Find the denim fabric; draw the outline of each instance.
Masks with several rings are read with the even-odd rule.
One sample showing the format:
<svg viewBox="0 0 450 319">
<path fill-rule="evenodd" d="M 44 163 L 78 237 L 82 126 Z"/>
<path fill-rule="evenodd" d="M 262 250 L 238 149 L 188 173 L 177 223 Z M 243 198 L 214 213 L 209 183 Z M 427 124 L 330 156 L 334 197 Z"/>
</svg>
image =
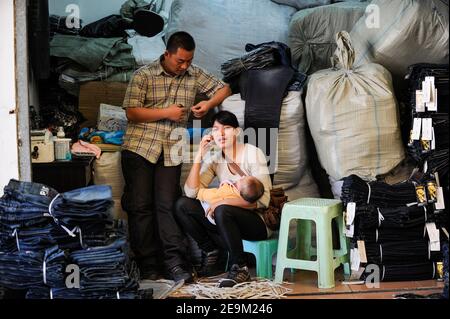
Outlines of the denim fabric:
<svg viewBox="0 0 450 319">
<path fill-rule="evenodd" d="M 0 252 L 0 285 L 12 289 L 26 289 L 45 284 L 52 286 L 60 286 L 64 285 L 64 274 L 66 257 L 65 252 L 54 246 L 42 252 L 24 251 L 9 253 Z"/>
</svg>

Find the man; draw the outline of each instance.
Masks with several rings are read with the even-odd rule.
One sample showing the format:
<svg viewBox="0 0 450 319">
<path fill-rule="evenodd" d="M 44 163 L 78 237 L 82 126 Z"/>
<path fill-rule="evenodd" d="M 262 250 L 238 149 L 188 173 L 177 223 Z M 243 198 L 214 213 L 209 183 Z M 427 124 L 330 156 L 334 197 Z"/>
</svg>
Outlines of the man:
<svg viewBox="0 0 450 319">
<path fill-rule="evenodd" d="M 122 155 L 122 169 L 125 181 L 125 186 L 122 202 L 123 209 L 128 213 L 130 243 L 143 278 L 156 279 L 162 270 L 158 266 L 162 261 L 171 278 L 176 281 L 183 279 L 187 282 L 192 281 L 191 268 L 186 264 L 185 257 L 186 248 L 182 245 L 184 236 L 175 221 L 172 211 L 174 204 L 181 194 L 180 182 L 181 160 L 171 159 L 170 150 L 178 141 L 169 139 L 172 129 L 186 126 L 189 110 L 197 118 L 204 116 L 212 108 L 218 105 L 232 93 L 226 84 L 210 75 L 198 67 L 191 64 L 194 57 L 195 45 L 194 39 L 187 32 L 176 32 L 169 38 L 165 52 L 159 60 L 137 70 L 129 84 L 123 104 L 128 120 L 128 125 L 124 140 Z M 194 105 L 195 96 L 199 93 L 206 94 L 210 99 Z"/>
</svg>

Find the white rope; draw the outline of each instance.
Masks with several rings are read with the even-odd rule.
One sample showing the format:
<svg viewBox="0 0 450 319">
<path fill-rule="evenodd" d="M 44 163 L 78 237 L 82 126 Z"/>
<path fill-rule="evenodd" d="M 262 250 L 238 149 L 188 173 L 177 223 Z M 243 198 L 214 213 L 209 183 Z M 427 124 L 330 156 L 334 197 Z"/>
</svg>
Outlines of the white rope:
<svg viewBox="0 0 450 319">
<path fill-rule="evenodd" d="M 44 284 L 47 284 L 46 277 L 46 261 L 44 257 L 43 264 L 43 280 Z"/>
<path fill-rule="evenodd" d="M 382 221 L 386 220 L 385 219 L 383 215 L 381 214 L 381 210 L 378 208 L 377 207 L 378 213 L 379 227 L 381 226 Z"/>
<path fill-rule="evenodd" d="M 218 288 L 218 282 L 199 282 L 196 284 L 186 285 L 179 289 L 179 292 L 183 294 L 194 295 L 198 299 L 276 299 L 287 298 L 286 294 L 292 292 L 292 289 L 284 287 L 280 284 L 277 284 L 272 281 L 265 279 L 261 279 L 254 281 L 241 283 L 229 288 Z"/>
<path fill-rule="evenodd" d="M 11 235 L 11 236 L 15 236 L 16 240 L 16 245 L 18 249 L 19 252 L 20 250 L 20 246 L 19 241 L 17 228 L 15 228 L 12 234 Z"/>
<path fill-rule="evenodd" d="M 371 187 L 369 183 L 366 183 L 369 189 L 368 193 L 367 204 L 369 204 L 371 195 Z"/>
<path fill-rule="evenodd" d="M 381 281 L 383 281 L 385 276 L 385 267 L 384 265 L 382 266 L 383 268 L 382 278 Z"/>
<path fill-rule="evenodd" d="M 53 299 L 52 287 L 51 289 L 50 287 L 50 299 Z"/>
<path fill-rule="evenodd" d="M 435 264 L 433 261 L 433 278 L 432 276 L 433 280 L 435 278 L 435 274 L 436 270 Z"/>
<path fill-rule="evenodd" d="M 425 206 L 423 206 L 424 211 L 425 215 L 425 224 L 427 221 L 427 211 Z"/>
<path fill-rule="evenodd" d="M 378 242 L 378 229 L 375 229 L 376 239 L 375 243 L 376 242 Z"/>
<path fill-rule="evenodd" d="M 49 205 L 48 212 L 49 210 L 49 215 L 55 219 L 56 222 L 58 220 L 53 216 L 52 211 L 52 207 L 55 201 L 60 195 L 61 194 L 57 194 L 52 200 Z"/>
<path fill-rule="evenodd" d="M 79 234 L 80 244 L 83 249 L 84 247 L 82 237 L 82 232 L 81 228 L 77 226 L 76 228 L 76 232 L 80 233 Z"/>
<path fill-rule="evenodd" d="M 380 261 L 382 264 L 383 259 L 382 246 L 381 244 L 379 245 L 380 249 Z"/>
</svg>

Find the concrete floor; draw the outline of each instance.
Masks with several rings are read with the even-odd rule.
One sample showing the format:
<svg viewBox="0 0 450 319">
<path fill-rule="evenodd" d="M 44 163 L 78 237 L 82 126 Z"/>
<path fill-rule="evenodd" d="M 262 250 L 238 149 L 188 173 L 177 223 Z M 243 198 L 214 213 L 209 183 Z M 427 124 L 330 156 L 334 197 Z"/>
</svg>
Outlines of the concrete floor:
<svg viewBox="0 0 450 319">
<path fill-rule="evenodd" d="M 292 275 L 288 269 L 284 273 L 284 280 L 290 283 L 282 285 L 294 290 L 286 296 L 291 299 L 392 299 L 399 294 L 409 293 L 425 295 L 436 293 L 442 293 L 444 283 L 436 280 L 393 282 L 381 282 L 378 288 L 369 288 L 364 285 L 347 285 L 342 283 L 344 278 L 342 269 L 337 269 L 335 273 L 335 287 L 330 289 L 319 289 L 317 285 L 317 273 L 309 271 L 297 271 Z"/>
</svg>

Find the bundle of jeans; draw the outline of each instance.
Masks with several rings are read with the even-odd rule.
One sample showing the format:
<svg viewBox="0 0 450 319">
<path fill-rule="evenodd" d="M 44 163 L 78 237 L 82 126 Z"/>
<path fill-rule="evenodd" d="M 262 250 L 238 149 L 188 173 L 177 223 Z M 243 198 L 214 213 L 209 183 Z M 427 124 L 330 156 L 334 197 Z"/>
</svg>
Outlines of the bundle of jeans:
<svg viewBox="0 0 450 319">
<path fill-rule="evenodd" d="M 379 279 L 381 282 L 404 281 L 425 280 L 429 280 L 436 279 L 438 274 L 437 271 L 437 266 L 435 262 L 428 261 L 428 262 L 413 263 L 395 264 L 378 264 L 379 274 Z M 371 272 L 364 272 L 361 278 L 362 280 L 366 280 L 367 276 L 371 274 Z M 377 269 L 372 266 L 370 269 Z"/>
<path fill-rule="evenodd" d="M 138 287 L 139 273 L 136 264 L 130 262 L 129 255 L 129 251 L 126 239 L 122 237 L 116 239 L 106 246 L 92 247 L 72 252 L 69 257 L 71 263 L 77 265 L 80 270 L 80 293 L 85 294 L 100 294 L 106 292 L 114 293 L 118 291 L 137 291 Z"/>
<path fill-rule="evenodd" d="M 64 280 L 66 257 L 65 252 L 61 250 L 57 245 L 40 252 L 34 251 L 21 251 L 10 253 L 0 252 L 0 286 L 12 289 L 26 289 L 42 285 L 47 285 L 53 287 L 62 287 L 64 284 Z"/>
<path fill-rule="evenodd" d="M 55 229 L 52 233 L 62 247 L 76 249 L 80 247 L 85 247 L 84 242 L 87 244 L 91 238 L 94 244 L 99 241 L 104 241 L 107 226 L 112 224 L 110 210 L 113 205 L 111 187 L 106 185 L 93 185 L 56 195 L 49 206 L 49 212 L 56 222 L 60 227 L 60 229 Z"/>
<path fill-rule="evenodd" d="M 406 228 L 385 228 L 363 229 L 355 229 L 355 233 L 354 238 L 365 241 L 367 243 L 383 243 L 401 241 L 413 241 L 418 240 L 427 241 L 426 237 L 425 224 L 417 226 Z"/>
<path fill-rule="evenodd" d="M 55 227 L 55 226 L 51 219 L 47 218 L 42 221 L 42 223 L 31 226 L 22 226 L 19 224 L 11 225 L 5 224 L 0 222 L 0 251 L 4 252 L 29 251 L 43 251 L 49 247 L 56 245 L 56 239 L 52 236 L 51 232 Z"/>
<path fill-rule="evenodd" d="M 357 206 L 368 204 L 378 207 L 397 207 L 406 205 L 417 202 L 415 187 L 412 182 L 405 182 L 392 185 L 382 182 L 375 181 L 371 182 L 367 182 L 355 175 L 351 175 L 343 179 L 343 184 L 342 188 L 341 199 L 345 205 L 351 202 L 355 202 Z"/>
<path fill-rule="evenodd" d="M 367 259 L 368 263 L 398 265 L 405 265 L 409 263 L 422 263 L 430 261 L 437 261 L 442 260 L 442 253 L 439 251 L 431 251 L 429 241 L 422 239 L 420 240 L 400 241 L 380 243 L 367 243 L 365 244 Z"/>
<path fill-rule="evenodd" d="M 74 288 L 51 288 L 44 286 L 36 287 L 28 290 L 26 294 L 26 299 L 152 299 L 153 295 L 153 289 L 145 289 L 139 290 L 131 289 L 133 290 L 116 291 L 116 292 L 108 290 L 87 292 L 82 292 L 78 289 Z"/>
<path fill-rule="evenodd" d="M 21 182 L 12 179 L 4 189 L 4 194 L 0 200 L 0 251 L 7 252 L 12 252 L 28 250 L 35 251 L 41 251 L 56 244 L 55 240 L 50 233 L 54 226 L 53 221 L 49 216 L 48 211 L 48 207 L 52 199 L 57 195 L 57 191 L 42 184 L 37 183 Z"/>
<path fill-rule="evenodd" d="M 425 222 L 429 219 L 430 215 L 424 207 L 412 206 L 404 206 L 394 207 L 378 208 L 371 205 L 362 205 L 356 207 L 355 218 L 355 230 L 360 229 L 374 229 L 379 228 L 385 229 L 387 228 L 392 229 L 422 227 L 422 231 L 425 224 Z"/>
</svg>

